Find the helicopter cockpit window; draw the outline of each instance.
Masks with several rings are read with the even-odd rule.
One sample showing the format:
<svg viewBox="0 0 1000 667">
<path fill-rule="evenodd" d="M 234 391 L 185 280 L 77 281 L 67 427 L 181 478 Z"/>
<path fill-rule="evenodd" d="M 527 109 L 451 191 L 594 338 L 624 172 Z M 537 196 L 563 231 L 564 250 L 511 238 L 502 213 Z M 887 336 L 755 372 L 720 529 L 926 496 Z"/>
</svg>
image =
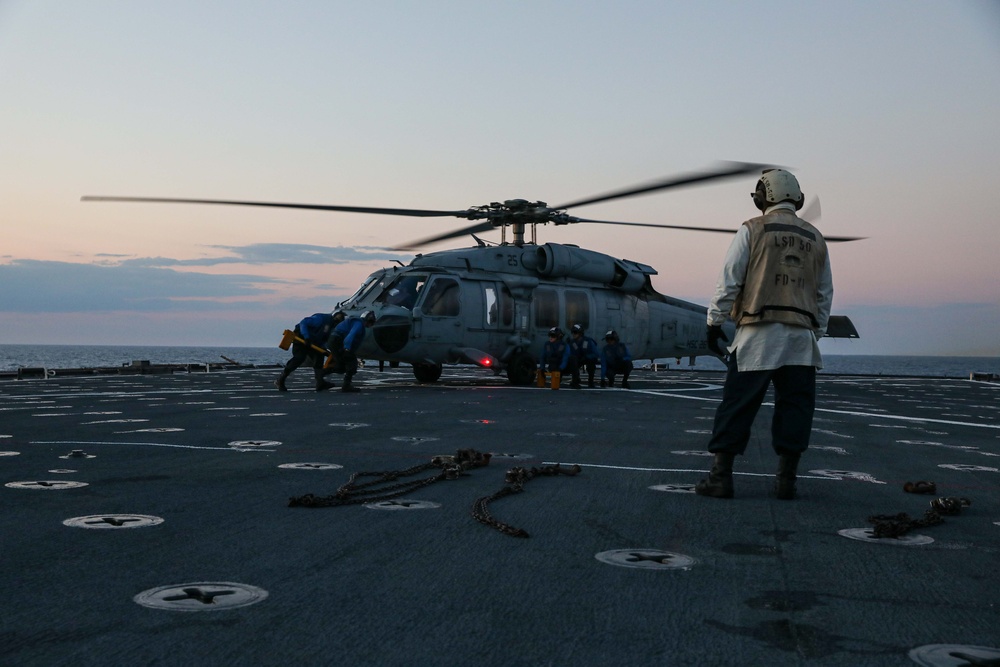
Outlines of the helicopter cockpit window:
<svg viewBox="0 0 1000 667">
<path fill-rule="evenodd" d="M 383 273 L 377 273 L 369 276 L 353 295 L 341 303 L 342 306 L 348 306 L 352 304 L 360 302 L 367 295 L 371 289 L 383 275 Z"/>
<path fill-rule="evenodd" d="M 581 325 L 584 329 L 589 329 L 590 321 L 589 322 L 590 309 L 589 299 L 587 293 L 580 291 L 568 291 L 565 293 L 566 311 L 566 317 L 565 322 L 568 327 L 577 324 Z"/>
<path fill-rule="evenodd" d="M 534 293 L 534 318 L 536 327 L 548 329 L 559 324 L 559 302 L 558 295 L 554 290 L 544 289 L 537 289 Z"/>
<path fill-rule="evenodd" d="M 412 309 L 419 295 L 426 283 L 428 276 L 424 274 L 403 274 L 396 279 L 375 301 L 404 308 Z"/>
<path fill-rule="evenodd" d="M 446 317 L 457 316 L 460 310 L 459 289 L 458 283 L 455 279 L 438 277 L 430 285 L 425 291 L 425 295 L 422 305 L 422 309 L 425 314 L 432 316 Z"/>
</svg>

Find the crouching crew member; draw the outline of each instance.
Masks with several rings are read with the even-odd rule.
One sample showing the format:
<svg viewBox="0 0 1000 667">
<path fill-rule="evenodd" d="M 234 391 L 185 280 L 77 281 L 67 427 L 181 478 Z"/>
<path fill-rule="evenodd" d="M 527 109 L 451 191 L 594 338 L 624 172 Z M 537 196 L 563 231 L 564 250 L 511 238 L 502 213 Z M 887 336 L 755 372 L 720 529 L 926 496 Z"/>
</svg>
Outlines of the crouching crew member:
<svg viewBox="0 0 1000 667">
<path fill-rule="evenodd" d="M 542 349 L 539 366 L 539 386 L 544 386 L 544 375 L 545 371 L 552 373 L 552 388 L 558 388 L 560 379 L 570 366 L 571 362 L 571 352 L 570 347 L 566 342 L 562 331 L 557 327 L 552 327 L 548 333 L 548 339 Z"/>
<path fill-rule="evenodd" d="M 356 352 L 366 336 L 366 329 L 372 327 L 377 320 L 374 311 L 367 311 L 360 317 L 352 317 L 348 318 L 336 326 L 330 339 L 330 348 L 337 359 L 337 366 L 343 369 L 344 375 L 342 391 L 347 392 L 356 392 L 360 390 L 352 384 L 353 377 L 358 369 L 358 361 Z"/>
<path fill-rule="evenodd" d="M 574 324 L 571 329 L 570 349 L 573 362 L 571 388 L 581 388 L 580 368 L 586 368 L 588 375 L 588 388 L 595 388 L 595 378 L 596 365 L 600 358 L 599 348 L 595 340 L 585 335 L 585 329 L 579 324 Z"/>
<path fill-rule="evenodd" d="M 618 335 L 613 329 L 605 334 L 605 344 L 601 353 L 601 387 L 614 387 L 615 375 L 622 374 L 621 387 L 625 389 L 630 389 L 628 378 L 633 368 L 632 357 L 626 345 L 620 341 Z"/>
<path fill-rule="evenodd" d="M 720 498 L 733 498 L 732 467 L 736 456 L 745 453 L 755 418 L 769 385 L 774 385 L 774 406 L 771 424 L 771 444 L 779 459 L 774 491 L 779 499 L 794 499 L 798 460 L 809 444 L 815 403 L 815 373 L 823 364 L 817 341 L 826 333 L 833 295 L 832 277 L 825 239 L 815 227 L 795 215 L 805 201 L 796 177 L 781 169 L 764 171 L 751 197 L 763 215 L 743 223 L 730 246 L 707 315 L 707 336 L 709 348 L 721 356 L 726 356 L 720 341 L 729 341 L 721 327 L 728 315 L 738 326 L 729 351 L 728 370 L 707 450 L 716 456 L 708 477 L 697 484 L 695 491 L 699 495 Z"/>
<path fill-rule="evenodd" d="M 313 345 L 325 349 L 329 337 L 336 326 L 344 320 L 345 316 L 341 311 L 334 314 L 317 313 L 301 320 L 294 328 L 294 334 L 305 341 L 294 340 L 291 347 L 292 357 L 286 364 L 275 384 L 279 391 L 287 391 L 285 381 L 292 372 L 304 363 L 309 362 L 314 370 L 316 382 L 316 391 L 322 391 L 334 386 L 324 380 L 323 375 L 324 354 L 312 348 Z"/>
</svg>

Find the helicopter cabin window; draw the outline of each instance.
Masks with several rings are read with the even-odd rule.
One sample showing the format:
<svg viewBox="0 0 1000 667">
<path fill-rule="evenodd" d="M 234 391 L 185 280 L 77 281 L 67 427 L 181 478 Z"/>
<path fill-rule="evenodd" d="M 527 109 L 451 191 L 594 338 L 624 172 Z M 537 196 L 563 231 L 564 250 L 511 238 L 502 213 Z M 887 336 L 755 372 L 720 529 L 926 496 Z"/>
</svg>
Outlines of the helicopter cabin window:
<svg viewBox="0 0 1000 667">
<path fill-rule="evenodd" d="M 576 324 L 580 325 L 585 329 L 589 329 L 590 321 L 590 305 L 587 293 L 580 291 L 567 291 L 565 294 L 566 310 L 566 317 L 565 321 L 568 328 Z"/>
<path fill-rule="evenodd" d="M 505 328 L 509 328 L 513 326 L 514 316 L 514 301 L 509 289 L 505 284 L 501 289 L 500 296 L 500 307 L 501 325 Z"/>
<path fill-rule="evenodd" d="M 547 329 L 559 325 L 559 304 L 558 295 L 556 291 L 548 289 L 536 289 L 534 293 L 534 318 L 536 327 Z"/>
<path fill-rule="evenodd" d="M 514 306 L 512 297 L 508 288 L 504 285 L 499 293 L 493 284 L 484 285 L 484 298 L 486 321 L 487 327 L 492 328 L 499 326 L 503 328 L 508 328 L 512 327 Z"/>
<path fill-rule="evenodd" d="M 399 306 L 408 309 L 412 309 L 428 278 L 427 274 L 416 274 L 408 273 L 400 276 L 380 295 L 377 301 L 389 305 Z"/>
<path fill-rule="evenodd" d="M 486 285 L 484 288 L 484 302 L 486 314 L 486 323 L 487 327 L 496 327 L 499 320 L 499 306 L 497 297 L 496 288 L 491 285 Z"/>
<path fill-rule="evenodd" d="M 429 316 L 444 317 L 451 317 L 459 315 L 459 285 L 455 279 L 438 277 L 434 280 L 426 290 L 422 308 L 423 312 Z"/>
</svg>

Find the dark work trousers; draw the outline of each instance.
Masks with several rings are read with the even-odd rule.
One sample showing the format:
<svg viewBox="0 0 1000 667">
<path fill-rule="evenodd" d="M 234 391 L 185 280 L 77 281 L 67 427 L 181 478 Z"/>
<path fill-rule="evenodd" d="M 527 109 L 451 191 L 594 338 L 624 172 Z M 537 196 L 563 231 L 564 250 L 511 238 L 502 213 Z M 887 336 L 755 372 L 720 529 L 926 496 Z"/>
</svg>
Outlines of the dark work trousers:
<svg viewBox="0 0 1000 667">
<path fill-rule="evenodd" d="M 630 374 L 634 367 L 632 361 L 620 360 L 622 361 L 612 362 L 607 364 L 607 378 L 609 382 L 613 384 L 616 376 L 619 372 L 622 376 L 622 381 L 627 382 Z"/>
<path fill-rule="evenodd" d="M 737 371 L 736 351 L 730 355 L 728 371 L 724 385 L 722 401 L 716 412 L 712 436 L 708 448 L 709 452 L 743 455 L 750 438 L 752 425 L 770 384 L 774 385 L 775 401 L 771 428 L 773 448 L 778 455 L 804 452 L 809 445 L 815 402 L 815 368 L 811 366 L 784 366 L 775 370 L 752 371 Z"/>
<path fill-rule="evenodd" d="M 581 361 L 573 357 L 574 368 L 572 369 L 573 381 L 575 383 L 580 383 L 580 370 L 585 369 L 588 374 L 588 381 L 591 388 L 594 384 L 594 377 L 596 369 L 596 361 L 592 359 L 588 359 Z"/>
<path fill-rule="evenodd" d="M 316 376 L 317 382 L 321 381 L 322 377 L 322 367 L 324 363 L 324 356 L 312 349 L 310 345 L 295 341 L 291 348 L 292 356 L 284 367 L 283 378 L 287 376 L 301 365 L 306 364 L 312 367 Z M 296 335 L 301 337 L 300 329 L 297 325 L 293 331 Z"/>
</svg>

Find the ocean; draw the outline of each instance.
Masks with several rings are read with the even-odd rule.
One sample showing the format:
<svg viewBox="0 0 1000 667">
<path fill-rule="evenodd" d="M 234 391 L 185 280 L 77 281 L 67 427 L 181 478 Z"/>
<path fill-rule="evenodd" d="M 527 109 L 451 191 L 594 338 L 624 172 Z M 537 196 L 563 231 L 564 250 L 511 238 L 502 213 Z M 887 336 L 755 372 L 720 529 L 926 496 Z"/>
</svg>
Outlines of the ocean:
<svg viewBox="0 0 1000 667">
<path fill-rule="evenodd" d="M 20 367 L 41 367 L 58 369 L 111 367 L 131 365 L 132 361 L 147 361 L 158 364 L 225 363 L 227 358 L 241 364 L 264 365 L 279 365 L 288 360 L 290 354 L 276 347 L 97 346 L 83 345 L 0 345 L 0 371 L 15 371 Z M 899 356 L 889 355 L 824 355 L 824 374 L 948 377 L 968 379 L 971 373 L 985 373 L 1000 374 L 1000 357 Z M 694 370 L 724 370 L 723 364 L 715 358 L 698 357 Z M 659 361 L 672 367 L 688 368 L 687 359 L 682 359 L 679 367 L 674 359 Z"/>
</svg>

